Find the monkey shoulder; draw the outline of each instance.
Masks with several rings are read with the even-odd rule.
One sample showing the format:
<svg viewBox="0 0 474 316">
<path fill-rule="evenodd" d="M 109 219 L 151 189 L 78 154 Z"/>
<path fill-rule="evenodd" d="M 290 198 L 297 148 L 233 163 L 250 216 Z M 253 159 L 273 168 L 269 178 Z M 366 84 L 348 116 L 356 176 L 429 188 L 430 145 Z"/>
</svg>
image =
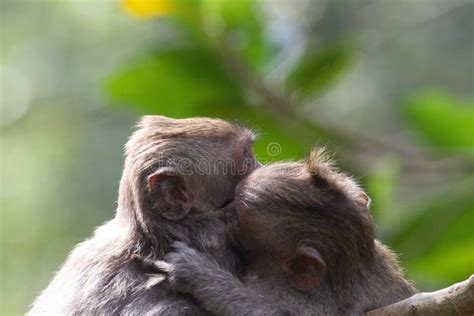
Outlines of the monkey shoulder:
<svg viewBox="0 0 474 316">
<path fill-rule="evenodd" d="M 112 314 L 137 315 L 172 314 L 171 311 L 181 311 L 180 316 L 188 311 L 198 314 L 199 309 L 185 298 L 171 292 L 161 284 L 150 287 L 146 276 L 136 265 L 133 261 L 129 260 L 123 251 L 124 247 L 121 243 L 126 241 L 124 236 L 126 232 L 122 231 L 113 220 L 98 228 L 93 237 L 78 244 L 70 253 L 67 259 L 48 286 L 35 301 L 28 315 L 40 315 L 91 314 L 104 315 Z"/>
</svg>

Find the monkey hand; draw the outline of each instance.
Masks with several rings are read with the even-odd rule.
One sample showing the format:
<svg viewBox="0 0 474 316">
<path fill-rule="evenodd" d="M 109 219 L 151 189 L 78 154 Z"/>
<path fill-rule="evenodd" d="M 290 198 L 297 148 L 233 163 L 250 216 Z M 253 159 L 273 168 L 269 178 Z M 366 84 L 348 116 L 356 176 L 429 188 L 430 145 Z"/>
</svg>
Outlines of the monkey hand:
<svg viewBox="0 0 474 316">
<path fill-rule="evenodd" d="M 199 276 L 207 277 L 204 274 L 212 272 L 206 267 L 211 267 L 218 264 L 211 258 L 182 242 L 174 242 L 172 245 L 173 251 L 165 255 L 164 260 L 158 260 L 154 262 L 155 267 L 160 271 L 165 274 L 168 283 L 172 290 L 183 293 L 192 293 L 195 286 L 199 286 Z"/>
</svg>

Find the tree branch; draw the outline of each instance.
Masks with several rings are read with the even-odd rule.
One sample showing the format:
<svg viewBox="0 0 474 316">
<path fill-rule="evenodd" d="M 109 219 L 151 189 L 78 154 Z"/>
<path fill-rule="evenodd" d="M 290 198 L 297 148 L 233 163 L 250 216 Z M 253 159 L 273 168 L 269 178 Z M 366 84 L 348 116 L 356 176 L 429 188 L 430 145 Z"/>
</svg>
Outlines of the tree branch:
<svg viewBox="0 0 474 316">
<path fill-rule="evenodd" d="M 471 170 L 473 167 L 472 161 L 459 157 L 452 158 L 448 165 L 444 159 L 434 159 L 425 153 L 405 145 L 358 133 L 352 130 L 348 130 L 340 126 L 336 127 L 318 118 L 308 119 L 305 114 L 297 110 L 299 107 L 291 98 L 275 88 L 270 86 L 251 69 L 248 65 L 234 50 L 225 34 L 215 42 L 218 53 L 221 55 L 222 61 L 237 81 L 238 81 L 247 89 L 254 92 L 261 100 L 268 109 L 279 119 L 287 123 L 296 123 L 292 126 L 297 127 L 299 122 L 304 122 L 311 123 L 315 130 L 322 135 L 345 145 L 356 148 L 363 151 L 374 151 L 375 156 L 389 152 L 398 154 L 401 158 L 402 163 L 407 169 L 412 171 L 425 170 L 439 170 L 444 168 L 449 171 L 456 170 Z"/>
<path fill-rule="evenodd" d="M 391 305 L 368 312 L 365 316 L 377 316 L 381 315 L 388 316 L 392 315 L 396 316 L 411 315 L 474 315 L 474 274 L 469 279 L 441 290 L 429 293 L 418 293 L 409 298 Z"/>
</svg>

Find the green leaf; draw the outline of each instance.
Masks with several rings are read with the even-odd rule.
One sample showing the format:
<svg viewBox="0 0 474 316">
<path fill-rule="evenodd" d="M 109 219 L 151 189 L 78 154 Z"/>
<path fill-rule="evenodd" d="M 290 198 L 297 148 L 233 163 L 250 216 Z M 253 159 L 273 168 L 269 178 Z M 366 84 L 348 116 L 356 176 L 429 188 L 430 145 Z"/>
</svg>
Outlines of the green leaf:
<svg viewBox="0 0 474 316">
<path fill-rule="evenodd" d="M 414 215 L 395 231 L 387 241 L 392 246 L 403 254 L 406 259 L 419 257 L 441 248 L 448 248 L 452 245 L 469 239 L 473 237 L 472 226 L 474 219 L 474 197 L 471 192 L 474 185 L 474 179 L 470 178 L 465 181 L 453 186 L 450 191 L 443 194 L 440 198 L 430 202 L 419 210 L 414 210 Z"/>
<path fill-rule="evenodd" d="M 302 126 L 288 126 L 276 120 L 266 108 L 259 106 L 248 106 L 240 98 L 239 89 L 215 61 L 212 55 L 202 51 L 189 50 L 159 53 L 141 59 L 112 77 L 108 83 L 108 90 L 113 100 L 118 101 L 123 105 L 140 108 L 144 113 L 165 115 L 175 117 L 203 116 L 218 117 L 229 120 L 236 120 L 246 124 L 251 127 L 256 125 L 262 133 L 254 148 L 258 159 L 265 163 L 286 159 L 299 159 L 309 152 L 312 144 L 317 141 L 318 134 L 311 133 L 312 137 L 302 138 L 300 134 L 291 133 Z"/>
<path fill-rule="evenodd" d="M 441 149 L 447 149 L 460 152 L 474 154 L 474 101 L 469 101 L 465 102 L 458 100 L 451 96 L 435 91 L 425 91 L 409 99 L 404 109 L 405 116 L 412 127 L 420 135 L 429 143 L 434 146 Z"/>
<path fill-rule="evenodd" d="M 293 69 L 288 76 L 286 84 L 288 90 L 297 92 L 302 96 L 309 96 L 319 94 L 325 89 L 337 81 L 340 77 L 352 64 L 354 57 L 354 46 L 352 42 L 340 42 L 331 46 L 321 49 L 311 46 L 307 50 Z"/>
<path fill-rule="evenodd" d="M 269 56 L 270 48 L 265 36 L 265 27 L 261 10 L 258 3 L 254 0 L 225 1 L 219 0 L 206 0 L 204 3 L 204 15 L 207 19 L 208 25 L 212 27 L 216 33 L 226 33 L 227 37 L 230 37 L 234 49 L 241 54 L 250 65 L 258 69 L 264 66 Z"/>
<path fill-rule="evenodd" d="M 450 190 L 420 210 L 414 211 L 415 215 L 402 226 L 387 241 L 400 255 L 404 265 L 407 269 L 410 278 L 418 282 L 427 290 L 443 287 L 466 278 L 472 273 L 474 266 L 474 235 L 473 231 L 474 215 L 474 198 L 471 193 L 474 182 L 472 178 L 456 185 Z"/>
<path fill-rule="evenodd" d="M 212 55 L 204 50 L 194 49 L 177 50 L 157 53 L 143 58 L 111 77 L 107 87 L 112 100 L 119 101 L 123 104 L 136 107 L 149 114 L 156 113 L 177 117 L 191 116 L 197 114 L 195 110 L 202 105 L 206 105 L 240 101 L 239 89 Z"/>
<path fill-rule="evenodd" d="M 437 282 L 432 285 L 433 289 L 450 285 L 457 282 L 467 279 L 472 273 L 474 269 L 474 238 L 461 242 L 457 244 L 453 244 L 449 247 L 441 250 L 433 252 L 421 258 L 411 260 L 406 263 L 409 273 L 409 277 L 431 283 Z"/>
</svg>

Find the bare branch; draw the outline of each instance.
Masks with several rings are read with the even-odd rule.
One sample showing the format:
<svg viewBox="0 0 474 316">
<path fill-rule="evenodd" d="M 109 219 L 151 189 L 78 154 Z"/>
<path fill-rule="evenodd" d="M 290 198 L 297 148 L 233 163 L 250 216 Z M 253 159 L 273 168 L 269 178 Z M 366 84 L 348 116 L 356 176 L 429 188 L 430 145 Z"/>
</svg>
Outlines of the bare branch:
<svg viewBox="0 0 474 316">
<path fill-rule="evenodd" d="M 429 293 L 418 293 L 409 298 L 391 305 L 368 312 L 366 316 L 377 316 L 382 315 L 386 316 L 395 315 L 399 316 L 408 315 L 438 315 L 442 316 L 447 315 L 474 315 L 474 274 L 469 279 L 441 290 Z"/>
</svg>

